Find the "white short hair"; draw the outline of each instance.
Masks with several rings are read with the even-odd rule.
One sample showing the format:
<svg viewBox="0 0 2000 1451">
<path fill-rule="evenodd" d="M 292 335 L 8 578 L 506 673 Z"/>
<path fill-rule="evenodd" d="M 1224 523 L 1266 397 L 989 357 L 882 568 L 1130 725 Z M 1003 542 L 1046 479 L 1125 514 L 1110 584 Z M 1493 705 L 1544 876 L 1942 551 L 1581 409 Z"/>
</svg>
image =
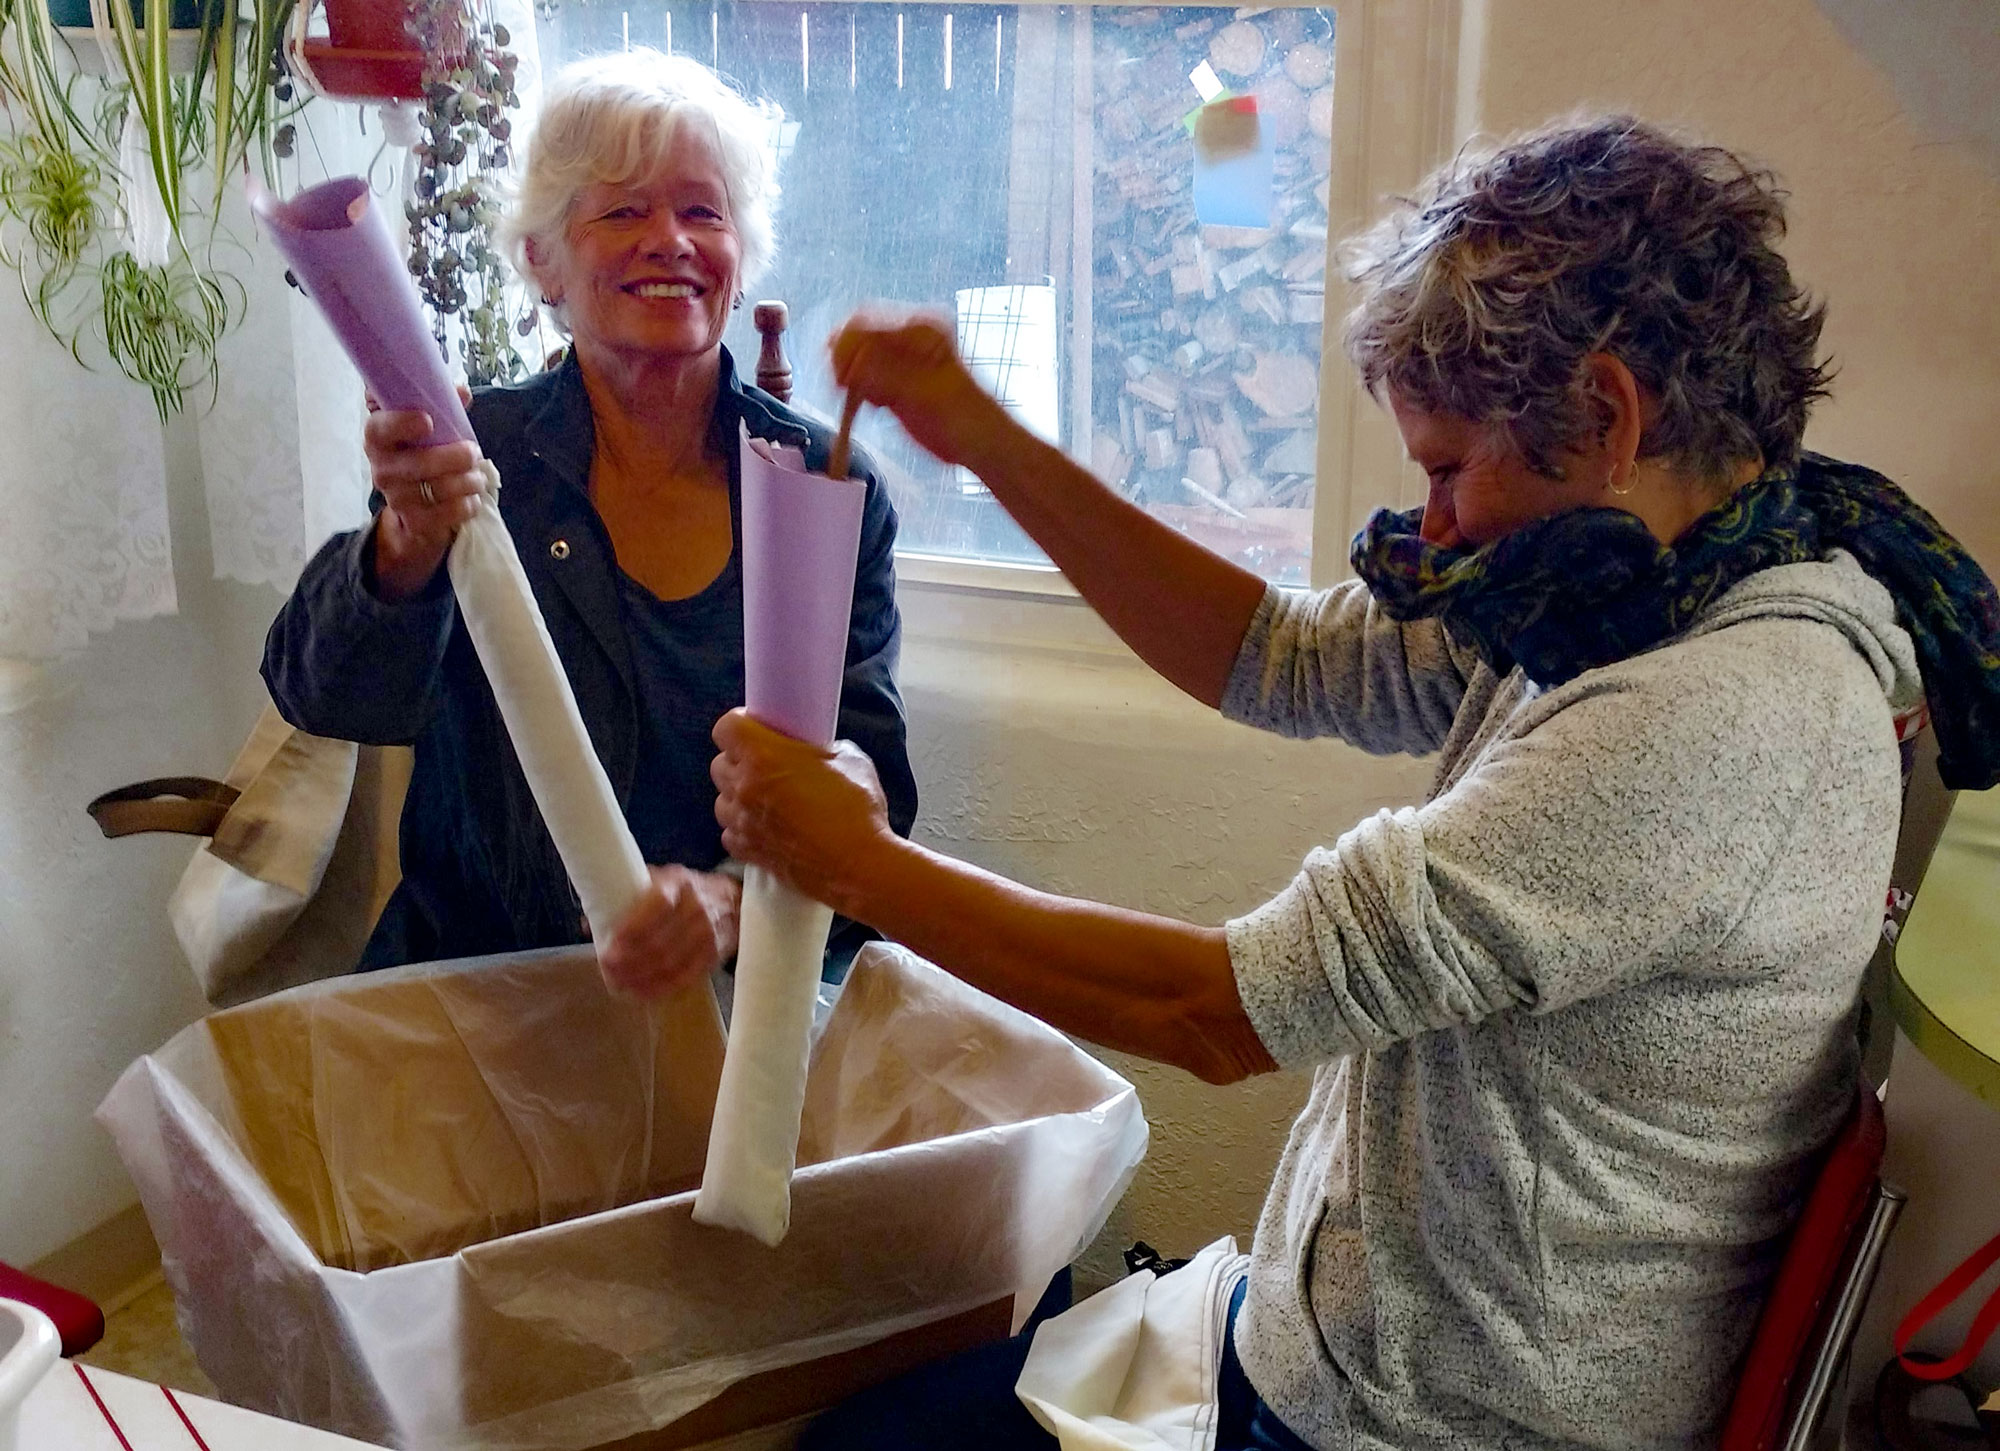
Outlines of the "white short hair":
<svg viewBox="0 0 2000 1451">
<path fill-rule="evenodd" d="M 525 279 L 541 281 L 527 254 L 531 243 L 545 259 L 562 248 L 569 212 L 579 194 L 594 183 L 623 184 L 655 171 L 681 123 L 692 115 L 713 128 L 742 255 L 740 283 L 747 290 L 762 278 L 777 254 L 774 214 L 779 193 L 776 142 L 782 111 L 770 102 L 751 102 L 700 61 L 643 47 L 585 58 L 565 66 L 546 87 L 540 114 L 527 144 L 522 178 L 515 189 L 513 205 L 497 230 L 507 257 Z"/>
</svg>

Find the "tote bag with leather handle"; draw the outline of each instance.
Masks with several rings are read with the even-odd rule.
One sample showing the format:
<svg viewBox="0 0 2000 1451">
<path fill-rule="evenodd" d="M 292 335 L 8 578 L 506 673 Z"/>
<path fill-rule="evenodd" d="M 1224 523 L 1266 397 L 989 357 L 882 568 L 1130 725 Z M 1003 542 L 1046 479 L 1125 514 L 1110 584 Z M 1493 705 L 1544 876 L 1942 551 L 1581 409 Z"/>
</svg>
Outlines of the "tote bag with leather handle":
<svg viewBox="0 0 2000 1451">
<path fill-rule="evenodd" d="M 210 836 L 193 855 L 168 902 L 169 919 L 204 993 L 213 1004 L 227 1006 L 307 981 L 351 971 L 385 901 L 397 882 L 396 829 L 411 764 L 408 749 L 367 747 L 309 734 L 291 727 L 269 703 L 222 782 L 180 777 L 143 782 L 102 795 L 89 808 L 107 836 L 162 830 Z"/>
</svg>

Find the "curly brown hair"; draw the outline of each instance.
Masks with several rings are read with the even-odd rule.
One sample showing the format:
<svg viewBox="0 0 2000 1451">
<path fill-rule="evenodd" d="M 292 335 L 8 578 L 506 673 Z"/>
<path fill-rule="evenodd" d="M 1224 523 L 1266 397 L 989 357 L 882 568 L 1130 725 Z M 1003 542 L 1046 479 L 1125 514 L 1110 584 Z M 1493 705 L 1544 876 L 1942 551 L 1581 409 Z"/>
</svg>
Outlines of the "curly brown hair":
<svg viewBox="0 0 2000 1451">
<path fill-rule="evenodd" d="M 1718 146 L 1698 144 L 1628 115 L 1569 119 L 1450 162 L 1379 224 L 1345 245 L 1344 270 L 1361 294 L 1346 326 L 1346 349 L 1370 391 L 1500 427 L 1531 468 L 1554 476 L 1557 452 L 1601 427 L 1583 364 L 1588 353 L 1608 352 L 1623 361 L 1659 406 L 1644 431 L 1641 451 L 1713 480 L 1748 459 L 1783 465 L 1796 459 L 1810 405 L 1828 392 L 1830 368 L 1816 356 L 1825 311 L 1795 283 L 1775 244 L 1785 234 L 1784 193 L 1773 174 Z"/>
</svg>

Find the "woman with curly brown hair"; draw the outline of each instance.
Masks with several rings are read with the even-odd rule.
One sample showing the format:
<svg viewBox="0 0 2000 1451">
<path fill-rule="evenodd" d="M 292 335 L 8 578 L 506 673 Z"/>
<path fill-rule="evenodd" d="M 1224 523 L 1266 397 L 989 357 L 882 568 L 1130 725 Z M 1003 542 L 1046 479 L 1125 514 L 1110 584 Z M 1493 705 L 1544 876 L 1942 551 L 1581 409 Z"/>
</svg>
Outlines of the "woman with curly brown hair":
<svg viewBox="0 0 2000 1451">
<path fill-rule="evenodd" d="M 1142 658 L 1229 717 L 1289 736 L 1336 735 L 1371 752 L 1440 753 L 1430 799 L 1356 823 L 1268 904 L 1218 928 L 1031 892 L 895 837 L 859 753 L 813 751 L 732 714 L 719 725 L 719 814 L 728 848 L 1067 1031 L 1224 1081 L 1283 1065 L 1321 1065 L 1269 1192 L 1220 1368 L 1220 1447 L 1693 1447 L 1713 1441 L 1764 1292 L 1816 1160 L 1856 1094 L 1857 987 L 1877 937 L 1900 813 L 1899 727 L 1929 703 L 1947 782 L 1986 787 L 2000 774 L 2000 600 L 1967 555 L 1887 479 L 1801 450 L 1806 416 L 1828 381 L 1817 351 L 1821 317 L 1779 256 L 1783 198 L 1769 174 L 1630 117 L 1564 123 L 1454 163 L 1350 250 L 1349 353 L 1431 482 L 1423 509 L 1375 515 L 1353 543 L 1357 579 L 1314 594 L 1276 590 L 1145 515 L 1021 429 L 971 380 L 939 323 L 855 321 L 835 343 L 836 373 L 943 458 L 972 468 Z M 911 1385 L 830 1421 L 818 1445 L 1048 1444 L 1021 1414 L 990 1443 L 962 1428 L 1006 1421 L 1007 1366 L 997 1362 L 998 1400 L 930 1424 Z"/>
</svg>

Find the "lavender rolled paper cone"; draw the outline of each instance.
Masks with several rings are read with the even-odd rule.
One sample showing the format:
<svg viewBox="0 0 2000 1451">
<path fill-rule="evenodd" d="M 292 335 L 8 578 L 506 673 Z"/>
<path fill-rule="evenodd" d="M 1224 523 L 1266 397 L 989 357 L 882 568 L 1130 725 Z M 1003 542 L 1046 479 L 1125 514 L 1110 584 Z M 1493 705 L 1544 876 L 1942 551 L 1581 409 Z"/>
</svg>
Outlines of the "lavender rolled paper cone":
<svg viewBox="0 0 2000 1451">
<path fill-rule="evenodd" d="M 742 1230 L 773 1246 L 789 1228 L 789 1181 L 793 1171 L 807 1074 L 813 1009 L 832 911 L 753 866 L 745 875 L 732 1019 L 703 1180 L 693 1211 L 695 1221 Z M 837 722 L 865 492 L 862 483 L 811 474 L 784 456 L 769 457 L 745 435 L 740 446 L 747 709 L 759 720 L 801 740 L 830 744 Z"/>
<path fill-rule="evenodd" d="M 500 479 L 489 463 L 483 505 L 455 538 L 447 565 L 463 619 L 499 706 L 512 744 L 600 948 L 649 883 L 646 866 L 587 733 L 497 503 Z M 350 176 L 309 188 L 284 203 L 253 183 L 250 200 L 309 297 L 320 307 L 376 402 L 385 408 L 426 410 L 435 424 L 428 444 L 477 440 L 429 329 L 403 259 L 364 180 Z"/>
<path fill-rule="evenodd" d="M 793 450 L 772 448 L 770 458 L 745 435 L 741 449 L 746 705 L 756 719 L 795 738 L 822 746 L 831 743 L 836 726 L 850 624 L 853 586 L 866 491 L 864 483 L 808 473 Z"/>
<path fill-rule="evenodd" d="M 427 444 L 474 440 L 474 434 L 423 313 L 403 256 L 364 178 L 345 177 L 318 184 L 283 202 L 253 181 L 249 201 L 308 296 L 319 306 L 377 404 L 386 409 L 425 411 L 434 422 Z"/>
</svg>

